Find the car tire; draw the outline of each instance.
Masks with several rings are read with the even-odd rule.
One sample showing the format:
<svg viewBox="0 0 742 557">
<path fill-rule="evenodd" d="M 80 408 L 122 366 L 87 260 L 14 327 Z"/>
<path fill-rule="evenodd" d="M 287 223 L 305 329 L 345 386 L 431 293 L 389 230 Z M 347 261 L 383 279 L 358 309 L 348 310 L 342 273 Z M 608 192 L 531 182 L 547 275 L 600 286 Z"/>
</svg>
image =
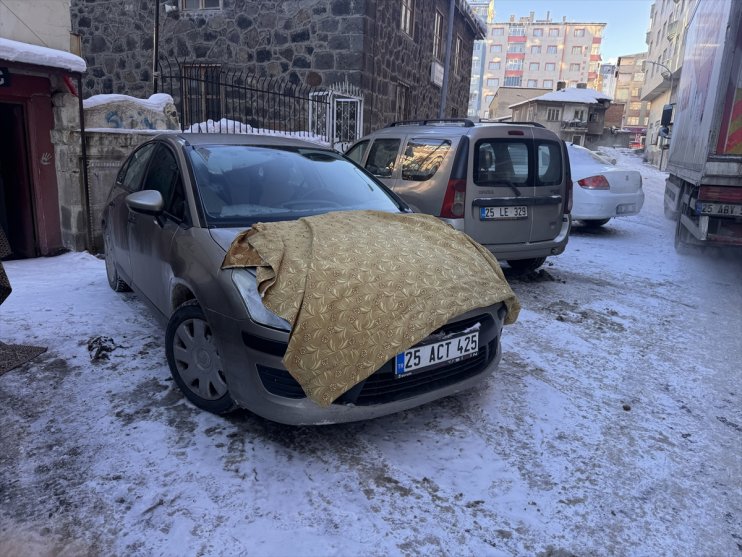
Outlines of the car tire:
<svg viewBox="0 0 742 557">
<path fill-rule="evenodd" d="M 546 257 L 541 257 L 539 258 L 534 258 L 514 260 L 506 260 L 510 268 L 515 272 L 519 274 L 527 273 L 538 269 L 546 261 Z"/>
<path fill-rule="evenodd" d="M 236 406 L 230 395 L 217 345 L 210 326 L 201 308 L 195 300 L 190 300 L 178 307 L 169 320 L 166 331 L 166 352 L 168 364 L 173 378 L 180 389 L 189 401 L 201 409 L 217 414 L 224 414 L 234 410 Z"/>
<path fill-rule="evenodd" d="M 106 237 L 104 249 L 105 251 L 105 263 L 107 278 L 110 288 L 116 292 L 126 292 L 131 290 L 128 284 L 120 278 L 114 262 L 110 245 L 110 240 Z"/>
<path fill-rule="evenodd" d="M 598 228 L 608 223 L 610 218 L 604 219 L 594 219 L 582 220 L 583 225 L 589 228 Z"/>
</svg>

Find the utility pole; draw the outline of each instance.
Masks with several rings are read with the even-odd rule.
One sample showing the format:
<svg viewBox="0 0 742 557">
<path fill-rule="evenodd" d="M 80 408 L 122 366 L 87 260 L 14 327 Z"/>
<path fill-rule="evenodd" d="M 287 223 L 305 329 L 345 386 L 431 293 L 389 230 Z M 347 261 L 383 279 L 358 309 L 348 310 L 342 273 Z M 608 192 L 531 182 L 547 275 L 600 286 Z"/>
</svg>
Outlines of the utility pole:
<svg viewBox="0 0 742 557">
<path fill-rule="evenodd" d="M 154 0 L 155 6 L 154 23 L 153 46 L 152 76 L 153 82 L 153 92 L 154 94 L 158 93 L 158 86 L 159 70 L 158 66 L 159 48 L 159 22 L 160 0 Z"/>
<path fill-rule="evenodd" d="M 449 80 L 449 74 L 453 37 L 453 33 L 455 9 L 455 0 L 449 0 L 449 12 L 445 59 L 443 75 L 439 115 L 441 119 L 445 117 L 445 111 L 447 100 L 447 92 Z"/>
</svg>

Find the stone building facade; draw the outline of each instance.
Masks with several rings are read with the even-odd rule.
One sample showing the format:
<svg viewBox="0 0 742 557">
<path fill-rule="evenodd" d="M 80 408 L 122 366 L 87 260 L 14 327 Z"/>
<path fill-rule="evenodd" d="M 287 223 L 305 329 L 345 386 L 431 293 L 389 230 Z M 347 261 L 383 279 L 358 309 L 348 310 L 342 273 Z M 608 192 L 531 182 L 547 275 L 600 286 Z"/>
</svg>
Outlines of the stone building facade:
<svg viewBox="0 0 742 557">
<path fill-rule="evenodd" d="M 235 0 L 186 2 L 182 0 L 123 0 L 103 3 L 92 0 L 71 0 L 72 29 L 81 37 L 82 55 L 89 67 L 84 83 L 84 94 L 117 93 L 147 98 L 153 91 L 154 9 L 159 8 L 159 58 L 238 69 L 259 76 L 279 78 L 291 83 L 326 88 L 345 82 L 360 88 L 364 99 L 364 132 L 375 129 L 397 119 L 438 117 L 441 100 L 441 76 L 445 58 L 450 2 L 445 0 Z M 474 15 L 465 0 L 455 0 L 454 19 L 445 116 L 464 116 L 466 112 L 473 42 L 483 36 L 484 26 Z M 201 9 L 186 9 L 197 4 Z"/>
</svg>

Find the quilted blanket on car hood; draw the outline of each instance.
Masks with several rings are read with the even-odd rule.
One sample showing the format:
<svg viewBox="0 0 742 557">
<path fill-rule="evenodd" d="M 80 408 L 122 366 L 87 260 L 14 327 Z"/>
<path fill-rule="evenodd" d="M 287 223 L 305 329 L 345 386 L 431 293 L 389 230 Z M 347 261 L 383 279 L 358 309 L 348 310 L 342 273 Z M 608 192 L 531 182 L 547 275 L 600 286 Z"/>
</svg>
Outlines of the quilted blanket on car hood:
<svg viewBox="0 0 742 557">
<path fill-rule="evenodd" d="M 504 302 L 508 310 L 505 324 L 514 323 L 521 307 L 491 252 L 467 236 L 432 216 L 419 214 L 398 214 L 370 211 L 336 212 L 289 221 L 257 224 L 236 238 L 225 256 L 222 268 L 257 267 L 257 286 L 266 307 L 293 325 L 283 363 L 311 399 L 322 406 L 329 406 L 336 398 L 373 373 L 395 355 L 413 346 L 453 317 L 478 307 Z"/>
</svg>

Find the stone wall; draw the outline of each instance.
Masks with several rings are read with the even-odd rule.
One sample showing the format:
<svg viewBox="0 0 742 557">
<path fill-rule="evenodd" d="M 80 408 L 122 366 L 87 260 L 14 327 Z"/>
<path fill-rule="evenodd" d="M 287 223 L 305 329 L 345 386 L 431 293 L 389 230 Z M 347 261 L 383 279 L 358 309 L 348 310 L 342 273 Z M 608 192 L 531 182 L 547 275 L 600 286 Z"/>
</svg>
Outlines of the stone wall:
<svg viewBox="0 0 742 557">
<path fill-rule="evenodd" d="M 365 132 L 384 125 L 395 118 L 397 83 L 410 87 L 411 118 L 437 117 L 441 91 L 430 79 L 433 44 L 433 17 L 437 8 L 448 21 L 448 0 L 422 0 L 415 2 L 413 38 L 400 31 L 401 7 L 399 2 L 388 0 L 222 0 L 221 10 L 166 10 L 164 0 L 157 0 L 160 4 L 160 57 L 190 62 L 224 64 L 260 76 L 279 77 L 291 83 L 327 87 L 346 81 L 361 88 L 364 94 Z M 119 0 L 115 2 L 97 2 L 93 0 L 71 0 L 72 30 L 80 34 L 88 70 L 84 80 L 85 96 L 102 93 L 116 93 L 146 98 L 152 92 L 152 69 L 154 2 L 150 0 Z M 460 11 L 456 10 L 454 35 L 462 38 L 462 56 L 458 71 L 451 73 L 448 94 L 447 115 L 466 115 L 474 31 Z"/>
<path fill-rule="evenodd" d="M 136 146 L 151 138 L 155 132 L 146 130 L 128 130 L 124 132 L 86 132 L 86 146 L 88 162 L 88 201 L 91 215 L 86 219 L 85 198 L 82 169 L 82 149 L 80 140 L 78 99 L 69 94 L 59 94 L 54 96 L 55 129 L 51 132 L 55 153 L 62 239 L 64 247 L 76 251 L 86 250 L 88 225 L 93 239 L 92 252 L 102 252 L 101 218 L 107 197 L 120 165 Z"/>
</svg>

